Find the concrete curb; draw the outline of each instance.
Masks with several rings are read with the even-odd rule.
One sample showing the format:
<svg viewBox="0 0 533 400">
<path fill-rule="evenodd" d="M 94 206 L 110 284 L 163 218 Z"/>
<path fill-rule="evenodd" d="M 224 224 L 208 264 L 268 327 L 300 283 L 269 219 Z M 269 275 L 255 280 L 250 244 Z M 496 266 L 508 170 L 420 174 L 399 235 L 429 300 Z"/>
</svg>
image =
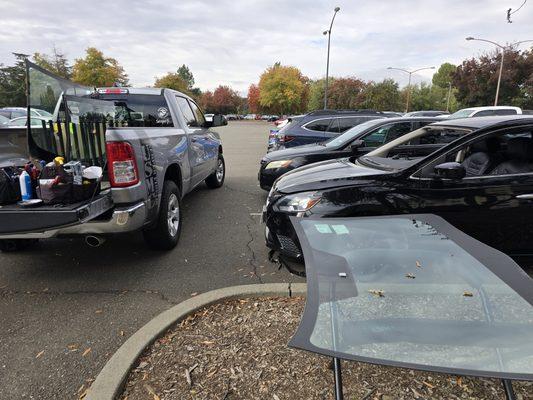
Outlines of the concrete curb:
<svg viewBox="0 0 533 400">
<path fill-rule="evenodd" d="M 146 347 L 150 345 L 170 327 L 185 317 L 201 308 L 227 299 L 253 297 L 306 295 L 306 283 L 274 283 L 272 284 L 258 284 L 235 286 L 210 291 L 191 298 L 158 315 L 136 332 L 122 345 L 105 365 L 94 381 L 87 393 L 85 400 L 113 400 L 119 395 L 130 370 Z"/>
</svg>

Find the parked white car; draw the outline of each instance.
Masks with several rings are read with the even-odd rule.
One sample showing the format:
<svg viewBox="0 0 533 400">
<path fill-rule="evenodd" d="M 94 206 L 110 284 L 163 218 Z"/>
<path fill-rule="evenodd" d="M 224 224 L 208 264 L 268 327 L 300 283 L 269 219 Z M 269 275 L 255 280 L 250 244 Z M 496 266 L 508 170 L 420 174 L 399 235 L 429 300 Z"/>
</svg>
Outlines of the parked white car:
<svg viewBox="0 0 533 400">
<path fill-rule="evenodd" d="M 522 114 L 522 109 L 518 107 L 508 106 L 486 106 L 482 107 L 474 107 L 462 109 L 452 114 L 447 117 L 449 119 L 466 118 L 473 117 L 492 116 L 513 115 Z"/>
</svg>

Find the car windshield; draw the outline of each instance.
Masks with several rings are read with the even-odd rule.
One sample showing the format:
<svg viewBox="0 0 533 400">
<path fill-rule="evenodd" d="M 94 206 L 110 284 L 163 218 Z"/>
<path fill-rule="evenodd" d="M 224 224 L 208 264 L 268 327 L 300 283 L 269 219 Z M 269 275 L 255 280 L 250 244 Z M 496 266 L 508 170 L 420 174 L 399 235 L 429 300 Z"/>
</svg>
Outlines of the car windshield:
<svg viewBox="0 0 533 400">
<path fill-rule="evenodd" d="M 434 215 L 407 215 L 388 217 L 347 218 L 290 218 L 297 231 L 305 258 L 307 277 L 307 302 L 299 329 L 288 345 L 330 356 L 358 361 L 435 371 L 484 376 L 532 379 L 533 375 L 533 293 L 533 282 L 510 257 L 462 233 L 442 218 Z"/>
<path fill-rule="evenodd" d="M 462 109 L 448 116 L 449 119 L 456 118 L 464 118 L 469 117 L 471 113 L 475 111 L 474 109 Z"/>
<path fill-rule="evenodd" d="M 357 163 L 365 166 L 387 170 L 401 170 L 416 164 L 419 160 L 428 156 L 439 149 L 443 146 L 456 140 L 466 134 L 471 132 L 471 129 L 450 127 L 436 125 L 431 125 L 416 130 L 390 142 L 360 157 L 356 161 Z"/>
<path fill-rule="evenodd" d="M 337 147 L 347 143 L 353 140 L 363 133 L 368 129 L 378 125 L 382 122 L 382 118 L 368 121 L 355 126 L 342 134 L 336 137 L 322 143 L 325 147 Z"/>
</svg>

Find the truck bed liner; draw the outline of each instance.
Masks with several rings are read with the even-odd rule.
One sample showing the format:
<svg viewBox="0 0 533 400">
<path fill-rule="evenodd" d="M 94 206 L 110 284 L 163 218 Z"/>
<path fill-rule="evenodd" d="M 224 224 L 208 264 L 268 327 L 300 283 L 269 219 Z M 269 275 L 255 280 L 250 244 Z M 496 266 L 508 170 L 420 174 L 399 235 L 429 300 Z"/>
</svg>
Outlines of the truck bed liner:
<svg viewBox="0 0 533 400">
<path fill-rule="evenodd" d="M 38 232 L 52 229 L 86 222 L 99 216 L 113 207 L 113 203 L 110 190 L 107 190 L 94 197 L 94 199 L 67 205 L 46 205 L 35 207 L 23 208 L 16 204 L 0 206 L 0 235 L 5 234 L 32 232 Z"/>
</svg>

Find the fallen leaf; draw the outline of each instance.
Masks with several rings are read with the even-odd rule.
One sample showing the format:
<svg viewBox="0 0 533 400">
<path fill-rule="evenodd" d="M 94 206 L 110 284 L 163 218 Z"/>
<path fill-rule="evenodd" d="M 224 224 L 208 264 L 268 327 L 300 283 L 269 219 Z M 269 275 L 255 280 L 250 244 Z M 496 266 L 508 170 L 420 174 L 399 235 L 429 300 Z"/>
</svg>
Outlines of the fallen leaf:
<svg viewBox="0 0 533 400">
<path fill-rule="evenodd" d="M 89 348 L 86 349 L 82 354 L 83 357 L 87 355 L 91 350 L 90 346 Z"/>
<path fill-rule="evenodd" d="M 95 313 L 98 314 L 102 313 L 104 311 L 102 310 L 96 310 Z"/>
<path fill-rule="evenodd" d="M 79 396 L 79 400 L 83 400 L 87 395 L 88 391 L 88 389 L 84 389 L 86 390 Z"/>
<path fill-rule="evenodd" d="M 122 330 L 120 330 L 119 333 L 120 336 L 124 336 L 124 331 Z"/>
<path fill-rule="evenodd" d="M 37 354 L 35 358 L 39 358 L 43 355 L 45 351 L 43 351 L 45 350 L 41 351 Z"/>
<path fill-rule="evenodd" d="M 421 268 L 422 266 L 420 262 L 418 261 L 416 261 L 416 267 Z"/>
<path fill-rule="evenodd" d="M 384 292 L 383 290 L 379 290 L 371 289 L 372 290 L 368 290 L 368 292 L 376 296 L 380 297 L 384 297 Z"/>
<path fill-rule="evenodd" d="M 422 381 L 422 383 L 428 387 L 428 388 L 433 389 L 435 388 L 435 386 L 425 381 Z"/>
<path fill-rule="evenodd" d="M 199 292 L 193 292 L 192 294 L 191 292 L 191 297 L 193 297 L 199 294 L 197 293 Z"/>
<path fill-rule="evenodd" d="M 473 293 L 468 291 L 464 291 L 463 294 L 464 297 L 473 297 Z"/>
<path fill-rule="evenodd" d="M 200 343 L 207 345 L 211 345 L 215 343 L 214 341 L 203 341 Z"/>
<path fill-rule="evenodd" d="M 411 274 L 412 273 L 408 273 L 404 276 L 410 279 L 415 279 L 415 275 Z"/>
</svg>

